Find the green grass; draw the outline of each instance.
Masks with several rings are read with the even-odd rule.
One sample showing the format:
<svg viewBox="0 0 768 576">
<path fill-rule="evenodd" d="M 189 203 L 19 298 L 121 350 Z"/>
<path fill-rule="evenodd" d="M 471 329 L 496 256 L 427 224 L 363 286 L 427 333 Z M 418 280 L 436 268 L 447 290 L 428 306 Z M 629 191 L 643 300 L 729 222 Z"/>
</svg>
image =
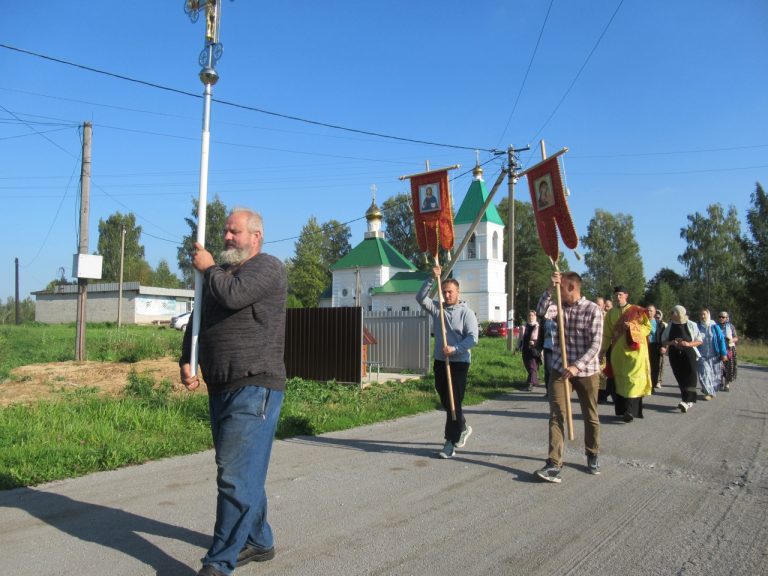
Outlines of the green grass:
<svg viewBox="0 0 768 576">
<path fill-rule="evenodd" d="M 122 397 L 107 399 L 98 395 L 96 389 L 81 389 L 74 393 L 67 393 L 53 401 L 41 401 L 32 405 L 12 405 L 0 411 L 0 490 L 82 475 L 95 471 L 108 470 L 161 458 L 200 451 L 210 446 L 207 400 L 203 395 L 170 396 L 170 382 L 145 388 L 145 384 L 140 384 L 141 392 L 127 391 Z M 149 378 L 132 374 L 131 382 Z"/>
<path fill-rule="evenodd" d="M 146 359 L 178 355 L 181 345 L 182 333 L 172 329 L 143 326 L 124 326 L 118 329 L 115 324 L 88 324 L 86 331 L 86 356 L 88 360 L 123 362 L 135 362 Z M 47 325 L 35 323 L 16 325 L 0 325 L 0 382 L 8 378 L 11 370 L 16 367 L 29 364 L 68 361 L 74 360 L 76 333 L 75 325 Z"/>
<path fill-rule="evenodd" d="M 740 339 L 737 344 L 738 354 L 738 360 L 764 366 L 768 366 L 768 345 L 762 341 L 756 340 Z"/>
<path fill-rule="evenodd" d="M 120 397 L 105 397 L 93 389 L 58 394 L 52 399 L 28 405 L 13 405 L 0 409 L 0 490 L 28 486 L 173 456 L 193 453 L 211 448 L 207 401 L 205 394 L 173 393 L 170 381 L 155 382 L 151 376 L 134 372 Z M 363 391 L 357 386 L 335 383 L 322 383 L 296 379 L 289 380 L 277 434 L 278 438 L 326 433 L 440 408 L 432 376 L 403 383 L 375 383 Z M 181 335 L 175 331 L 153 328 L 129 327 L 120 329 L 105 325 L 88 328 L 89 359 L 124 361 L 178 354 Z M 0 365 L 6 373 L 13 367 L 30 363 L 72 359 L 74 327 L 30 326 L 0 328 Z M 522 385 L 526 375 L 519 357 L 507 353 L 504 339 L 481 339 L 473 354 L 464 405 L 472 405 Z"/>
</svg>

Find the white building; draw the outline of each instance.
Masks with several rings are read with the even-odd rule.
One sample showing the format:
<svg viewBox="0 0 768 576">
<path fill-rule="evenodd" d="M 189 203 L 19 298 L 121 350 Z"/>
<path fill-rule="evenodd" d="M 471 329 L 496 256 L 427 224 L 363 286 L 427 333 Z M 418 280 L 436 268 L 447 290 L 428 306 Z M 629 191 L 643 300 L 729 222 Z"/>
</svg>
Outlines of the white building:
<svg viewBox="0 0 768 576">
<path fill-rule="evenodd" d="M 491 203 L 481 218 L 477 227 L 461 254 L 454 254 L 453 277 L 459 281 L 461 296 L 475 312 L 479 321 L 507 321 L 506 264 L 503 259 L 504 224 L 495 205 Z M 454 235 L 457 249 L 487 199 L 489 194 L 482 177 L 483 170 L 479 165 L 473 171 L 474 179 L 454 219 Z"/>
<path fill-rule="evenodd" d="M 381 229 L 382 215 L 374 199 L 366 214 L 368 228 L 363 241 L 332 267 L 332 288 L 321 297 L 320 306 L 332 307 L 359 306 L 372 311 L 406 311 L 419 309 L 414 297 L 429 274 L 421 272 L 386 240 Z M 470 241 L 462 253 L 454 256 L 455 263 L 451 275 L 460 282 L 461 297 L 475 312 L 479 321 L 506 321 L 505 263 L 503 259 L 503 241 L 504 225 L 495 206 L 492 202 L 482 217 Z M 478 165 L 474 171 L 474 179 L 454 219 L 455 248 L 459 245 L 488 197 L 488 192 L 482 177 L 482 169 Z"/>
<path fill-rule="evenodd" d="M 153 324 L 167 322 L 174 316 L 191 310 L 194 302 L 194 290 L 186 289 L 175 289 L 143 286 L 136 282 L 124 282 L 122 288 L 121 321 L 127 324 Z M 62 285 L 50 290 L 32 292 L 36 299 L 35 308 L 35 320 L 42 323 L 53 324 L 75 322 L 77 317 L 78 285 Z M 86 318 L 87 322 L 117 322 L 119 283 L 95 283 L 87 285 Z"/>
<path fill-rule="evenodd" d="M 416 309 L 415 294 L 427 276 L 417 271 L 415 266 L 386 240 L 381 229 L 382 214 L 376 204 L 374 199 L 366 214 L 368 228 L 361 243 L 356 246 L 346 255 L 331 267 L 332 273 L 332 284 L 330 295 L 322 300 L 320 305 L 333 307 L 360 306 L 369 311 L 396 311 Z"/>
</svg>

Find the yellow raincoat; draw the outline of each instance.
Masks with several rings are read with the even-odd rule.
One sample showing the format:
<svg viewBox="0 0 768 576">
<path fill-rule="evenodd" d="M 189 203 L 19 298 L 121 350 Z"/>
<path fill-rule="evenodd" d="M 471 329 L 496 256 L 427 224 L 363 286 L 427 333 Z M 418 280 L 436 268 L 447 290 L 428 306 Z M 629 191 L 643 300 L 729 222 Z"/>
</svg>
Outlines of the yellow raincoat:
<svg viewBox="0 0 768 576">
<path fill-rule="evenodd" d="M 650 374 L 650 362 L 647 338 L 651 330 L 651 324 L 647 314 L 639 312 L 640 307 L 628 303 L 622 308 L 614 307 L 605 315 L 601 352 L 605 353 L 610 346 L 611 352 L 609 359 L 617 393 L 626 398 L 637 398 L 649 395 L 653 392 Z"/>
</svg>

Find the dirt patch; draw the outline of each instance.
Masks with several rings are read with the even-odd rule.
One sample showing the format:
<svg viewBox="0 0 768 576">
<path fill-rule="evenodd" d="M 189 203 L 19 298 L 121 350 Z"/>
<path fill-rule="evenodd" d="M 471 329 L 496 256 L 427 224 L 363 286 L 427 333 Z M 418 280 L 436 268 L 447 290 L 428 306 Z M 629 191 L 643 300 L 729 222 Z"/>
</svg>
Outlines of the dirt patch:
<svg viewBox="0 0 768 576">
<path fill-rule="evenodd" d="M 19 367 L 11 371 L 11 378 L 0 384 L 0 407 L 16 403 L 28 403 L 43 399 L 49 399 L 68 391 L 92 387 L 98 388 L 104 394 L 115 395 L 122 391 L 128 382 L 128 376 L 131 371 L 150 376 L 158 383 L 165 378 L 172 383 L 175 392 L 186 391 L 179 381 L 179 370 L 176 358 L 163 358 L 130 363 L 98 362 L 94 361 L 76 362 L 72 361 L 30 365 Z M 198 391 L 205 391 L 205 386 L 201 386 Z"/>
</svg>

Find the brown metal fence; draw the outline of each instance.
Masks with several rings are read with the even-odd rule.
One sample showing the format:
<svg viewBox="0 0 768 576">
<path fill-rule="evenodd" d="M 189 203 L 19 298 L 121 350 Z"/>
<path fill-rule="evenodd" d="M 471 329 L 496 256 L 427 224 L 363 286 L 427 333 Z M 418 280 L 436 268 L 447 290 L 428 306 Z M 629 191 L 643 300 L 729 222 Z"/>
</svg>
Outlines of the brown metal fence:
<svg viewBox="0 0 768 576">
<path fill-rule="evenodd" d="M 362 383 L 363 312 L 361 307 L 340 307 L 338 308 L 305 308 L 287 309 L 286 315 L 285 350 L 284 356 L 288 378 L 297 377 L 318 381 L 335 380 L 341 382 Z"/>
</svg>

